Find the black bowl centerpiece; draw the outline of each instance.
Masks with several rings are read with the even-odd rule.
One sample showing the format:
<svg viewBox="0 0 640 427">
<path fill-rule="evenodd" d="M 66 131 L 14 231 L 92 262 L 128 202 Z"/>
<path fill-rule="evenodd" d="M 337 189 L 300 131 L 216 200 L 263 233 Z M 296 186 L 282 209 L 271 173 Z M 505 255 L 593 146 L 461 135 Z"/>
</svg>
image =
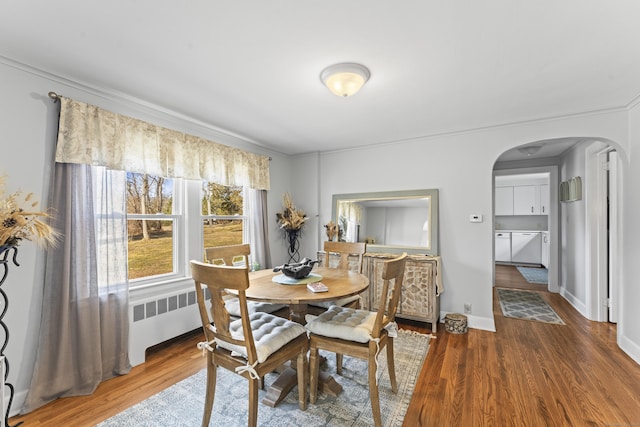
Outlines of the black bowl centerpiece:
<svg viewBox="0 0 640 427">
<path fill-rule="evenodd" d="M 285 276 L 295 279 L 301 279 L 307 277 L 310 273 L 313 268 L 314 264 L 318 262 L 317 260 L 312 260 L 305 257 L 302 261 L 295 263 L 290 263 L 275 267 L 273 270 L 275 272 L 282 271 Z"/>
</svg>

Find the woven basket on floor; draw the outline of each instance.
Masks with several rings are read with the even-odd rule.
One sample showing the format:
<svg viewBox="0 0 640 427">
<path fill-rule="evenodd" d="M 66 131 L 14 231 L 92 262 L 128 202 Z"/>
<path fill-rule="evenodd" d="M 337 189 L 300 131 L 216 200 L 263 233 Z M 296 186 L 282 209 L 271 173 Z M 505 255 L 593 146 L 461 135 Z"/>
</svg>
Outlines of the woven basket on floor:
<svg viewBox="0 0 640 427">
<path fill-rule="evenodd" d="M 445 326 L 445 330 L 453 334 L 462 334 L 467 333 L 468 327 L 467 316 L 462 314 L 454 313 L 450 313 L 444 316 L 444 320 Z"/>
</svg>

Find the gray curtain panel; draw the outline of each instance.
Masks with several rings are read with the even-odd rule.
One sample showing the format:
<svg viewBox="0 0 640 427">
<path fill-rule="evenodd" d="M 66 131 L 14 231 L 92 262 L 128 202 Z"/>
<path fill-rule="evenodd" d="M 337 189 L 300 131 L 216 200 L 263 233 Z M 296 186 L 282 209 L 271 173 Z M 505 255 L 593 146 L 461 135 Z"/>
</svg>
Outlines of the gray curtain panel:
<svg viewBox="0 0 640 427">
<path fill-rule="evenodd" d="M 126 209 L 125 173 L 87 165 L 56 163 L 53 190 L 54 227 L 63 235 L 61 241 L 47 253 L 39 343 L 31 383 L 22 413 L 29 412 L 57 398 L 92 393 L 101 381 L 130 371 L 128 356 L 128 307 Z"/>
<path fill-rule="evenodd" d="M 245 196 L 244 200 L 245 210 L 245 215 L 249 218 L 248 225 L 248 241 L 251 247 L 251 262 L 258 263 L 261 269 L 272 268 L 268 235 L 267 191 L 245 188 Z"/>
</svg>

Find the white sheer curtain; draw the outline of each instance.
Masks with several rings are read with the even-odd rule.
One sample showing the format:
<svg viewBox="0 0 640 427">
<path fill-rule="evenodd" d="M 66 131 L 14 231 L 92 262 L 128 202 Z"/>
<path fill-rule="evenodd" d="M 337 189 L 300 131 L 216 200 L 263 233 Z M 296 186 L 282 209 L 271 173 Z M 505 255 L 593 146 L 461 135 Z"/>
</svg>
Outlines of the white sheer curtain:
<svg viewBox="0 0 640 427">
<path fill-rule="evenodd" d="M 261 269 L 268 268 L 272 269 L 268 236 L 267 213 L 267 193 L 265 190 L 245 189 L 244 204 L 245 215 L 249 218 L 248 223 L 248 241 L 251 247 L 251 254 L 252 262 L 257 262 Z"/>
<path fill-rule="evenodd" d="M 362 208 L 357 203 L 347 202 L 341 202 L 339 205 L 339 210 L 338 214 L 340 218 L 344 218 L 346 225 L 344 240 L 348 242 L 357 242 L 359 239 L 358 233 L 359 231 L 358 227 L 360 224 L 362 212 Z"/>
<path fill-rule="evenodd" d="M 43 303 L 38 350 L 31 385 L 22 412 L 28 412 L 58 397 L 91 394 L 101 381 L 128 372 L 130 368 L 128 357 L 128 302 L 126 209 L 126 173 L 85 165 L 56 163 L 52 197 L 55 214 L 53 226 L 64 236 L 57 246 L 48 251 L 45 270 Z"/>
</svg>

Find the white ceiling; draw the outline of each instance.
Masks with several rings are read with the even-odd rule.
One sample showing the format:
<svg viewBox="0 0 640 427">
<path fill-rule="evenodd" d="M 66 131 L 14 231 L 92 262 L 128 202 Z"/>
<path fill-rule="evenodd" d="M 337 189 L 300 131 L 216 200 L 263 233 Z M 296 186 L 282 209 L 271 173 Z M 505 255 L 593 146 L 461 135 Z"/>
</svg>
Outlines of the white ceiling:
<svg viewBox="0 0 640 427">
<path fill-rule="evenodd" d="M 295 0 L 248 1 L 90 0 L 3 0 L 0 18 L 0 56 L 25 64 L 109 93 L 121 93 L 226 130 L 283 153 L 294 154 L 362 146 L 530 120 L 628 106 L 640 93 L 640 0 L 484 0 L 402 0 L 326 0 L 318 3 Z M 372 78 L 358 94 L 345 99 L 334 96 L 318 80 L 323 67 L 340 62 L 358 62 L 370 68 Z"/>
</svg>

